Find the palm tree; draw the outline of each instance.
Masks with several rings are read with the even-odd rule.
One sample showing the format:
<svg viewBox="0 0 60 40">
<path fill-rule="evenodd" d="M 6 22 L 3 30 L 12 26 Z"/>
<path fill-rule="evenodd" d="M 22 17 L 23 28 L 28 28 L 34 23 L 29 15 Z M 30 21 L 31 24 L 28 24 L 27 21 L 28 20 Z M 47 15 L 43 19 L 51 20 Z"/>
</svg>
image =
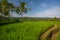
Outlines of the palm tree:
<svg viewBox="0 0 60 40">
<path fill-rule="evenodd" d="M 1 12 L 3 16 L 6 15 L 7 16 L 9 12 L 8 9 L 7 4 L 8 6 L 8 0 L 2 0 L 1 3 Z"/>
<path fill-rule="evenodd" d="M 0 2 L 0 14 L 1 12 L 1 0 Z"/>
<path fill-rule="evenodd" d="M 19 6 L 15 8 L 17 9 L 15 10 L 18 15 L 20 11 Z"/>
<path fill-rule="evenodd" d="M 2 0 L 0 3 L 0 8 L 1 6 L 0 11 L 3 16 L 7 15 L 5 16 L 9 15 L 10 18 L 10 12 L 9 14 L 10 10 L 12 13 L 15 9 L 15 5 L 14 7 L 13 3 L 9 3 L 8 0 Z M 18 7 L 16 7 L 16 12 L 23 16 L 24 12 L 26 14 L 28 10 L 28 8 L 26 8 L 26 3 L 24 2 L 20 2 L 20 6 Z"/>
<path fill-rule="evenodd" d="M 32 9 L 30 8 L 26 8 L 26 2 L 20 2 L 20 6 L 16 7 L 16 12 L 23 16 L 24 12 L 25 14 L 30 10 Z"/>
<path fill-rule="evenodd" d="M 25 14 L 30 10 L 32 9 L 30 8 L 26 8 L 26 3 L 24 2 L 20 2 L 20 6 L 16 7 L 16 12 L 20 15 L 22 15 L 20 16 L 24 19 L 21 20 L 25 21 L 25 17 L 23 17 L 23 14 Z"/>
<path fill-rule="evenodd" d="M 14 7 L 13 3 L 11 3 L 7 6 L 9 6 L 9 10 L 11 14 L 12 13 L 12 17 L 13 16 L 13 12 L 15 7 Z M 9 14 L 9 15 L 10 15 L 10 14 Z"/>
<path fill-rule="evenodd" d="M 8 12 L 13 11 L 14 7 L 13 3 L 9 3 L 8 0 L 2 0 L 1 3 L 1 7 L 0 5 L 1 9 L 1 13 L 4 17 L 5 14 L 5 16 L 9 16 L 10 18 L 10 13 Z"/>
</svg>

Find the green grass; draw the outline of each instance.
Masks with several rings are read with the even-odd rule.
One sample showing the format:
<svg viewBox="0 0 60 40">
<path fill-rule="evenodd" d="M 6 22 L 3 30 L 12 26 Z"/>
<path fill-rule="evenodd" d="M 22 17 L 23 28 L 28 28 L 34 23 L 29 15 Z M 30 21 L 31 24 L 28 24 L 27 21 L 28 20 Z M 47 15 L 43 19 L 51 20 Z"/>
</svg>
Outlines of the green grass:
<svg viewBox="0 0 60 40">
<path fill-rule="evenodd" d="M 58 26 L 60 31 L 60 21 L 57 21 L 56 23 Z M 60 32 L 59 30 L 57 40 L 60 40 Z"/>
<path fill-rule="evenodd" d="M 6 25 L 0 27 L 0 40 L 39 40 L 39 35 L 40 35 L 44 32 L 51 27 L 52 27 L 53 23 L 54 22 L 48 21 L 40 21 L 38 22 L 27 22 L 17 23 Z"/>
<path fill-rule="evenodd" d="M 60 31 L 58 34 L 57 40 L 60 40 Z"/>
</svg>

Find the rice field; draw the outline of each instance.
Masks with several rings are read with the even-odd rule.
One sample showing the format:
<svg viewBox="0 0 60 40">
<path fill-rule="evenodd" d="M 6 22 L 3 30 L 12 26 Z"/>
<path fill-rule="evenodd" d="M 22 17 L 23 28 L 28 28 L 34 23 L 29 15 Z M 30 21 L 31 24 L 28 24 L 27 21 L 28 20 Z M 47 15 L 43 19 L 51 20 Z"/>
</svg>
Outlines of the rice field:
<svg viewBox="0 0 60 40">
<path fill-rule="evenodd" d="M 58 26 L 60 30 L 60 21 L 56 22 L 56 23 Z M 59 30 L 57 40 L 60 40 L 60 32 Z"/>
<path fill-rule="evenodd" d="M 54 22 L 48 21 L 41 21 L 37 22 L 28 22 L 16 23 L 2 26 L 0 26 L 0 40 L 39 40 L 39 35 L 40 35 L 47 30 L 52 27 L 53 23 Z"/>
</svg>

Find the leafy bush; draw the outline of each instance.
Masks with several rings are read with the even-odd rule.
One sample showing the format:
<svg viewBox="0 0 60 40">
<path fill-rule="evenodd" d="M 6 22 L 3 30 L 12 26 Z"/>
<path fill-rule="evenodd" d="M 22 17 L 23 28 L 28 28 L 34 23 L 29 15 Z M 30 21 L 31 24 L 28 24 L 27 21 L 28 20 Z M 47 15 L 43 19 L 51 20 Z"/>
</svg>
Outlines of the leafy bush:
<svg viewBox="0 0 60 40">
<path fill-rule="evenodd" d="M 0 18 L 0 25 L 7 24 L 18 22 L 19 22 L 19 20 L 15 18 Z"/>
</svg>

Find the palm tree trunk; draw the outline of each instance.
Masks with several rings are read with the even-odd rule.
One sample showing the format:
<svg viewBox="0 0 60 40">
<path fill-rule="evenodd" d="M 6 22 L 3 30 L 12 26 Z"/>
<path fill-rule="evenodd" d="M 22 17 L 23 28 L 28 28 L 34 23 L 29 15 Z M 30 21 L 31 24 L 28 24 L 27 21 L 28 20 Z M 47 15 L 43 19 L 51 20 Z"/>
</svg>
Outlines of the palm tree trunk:
<svg viewBox="0 0 60 40">
<path fill-rule="evenodd" d="M 10 17 L 10 12 L 8 15 L 9 19 Z"/>
</svg>

